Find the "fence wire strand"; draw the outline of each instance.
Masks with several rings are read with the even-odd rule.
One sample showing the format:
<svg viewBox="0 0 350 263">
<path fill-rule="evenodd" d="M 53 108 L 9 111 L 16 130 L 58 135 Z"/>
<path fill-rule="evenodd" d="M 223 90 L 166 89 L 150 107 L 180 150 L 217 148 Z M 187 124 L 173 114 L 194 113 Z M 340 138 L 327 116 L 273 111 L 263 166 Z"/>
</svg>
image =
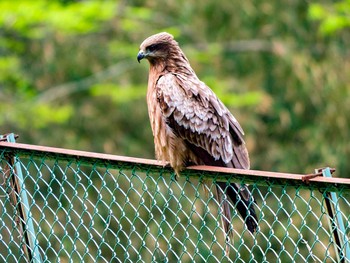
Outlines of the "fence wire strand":
<svg viewBox="0 0 350 263">
<path fill-rule="evenodd" d="M 119 162 L 98 161 L 94 158 L 84 158 L 41 151 L 22 151 L 15 148 L 9 149 L 0 145 L 0 244 L 0 262 L 29 262 L 23 248 L 26 244 L 25 237 L 18 227 L 20 218 L 17 208 L 10 197 L 13 190 L 9 181 L 11 176 L 16 176 L 14 165 L 19 164 L 23 174 L 23 183 L 20 191 L 25 191 L 28 196 L 27 208 L 34 223 L 34 230 L 25 229 L 29 235 L 33 234 L 42 262 L 243 262 L 338 262 L 334 238 L 325 202 L 328 198 L 328 191 L 336 191 L 339 201 L 335 204 L 345 224 L 345 233 L 340 233 L 349 240 L 350 226 L 350 196 L 349 187 L 345 187 L 330 185 L 329 189 L 315 187 L 312 182 L 305 184 L 274 183 L 274 180 L 241 178 L 234 176 L 226 178 L 231 182 L 250 182 L 249 188 L 256 201 L 255 207 L 258 217 L 258 230 L 254 235 L 249 232 L 232 203 L 232 229 L 234 237 L 230 244 L 230 257 L 225 254 L 225 240 L 219 213 L 221 205 L 215 198 L 215 181 L 220 179 L 214 172 L 210 181 L 207 176 L 192 170 L 185 170 L 180 178 L 176 178 L 169 168 L 151 165 L 142 165 Z M 15 164 L 9 163 L 9 156 L 14 156 Z M 343 252 L 341 262 L 348 262 Z M 342 252 L 347 244 L 343 244 Z"/>
</svg>

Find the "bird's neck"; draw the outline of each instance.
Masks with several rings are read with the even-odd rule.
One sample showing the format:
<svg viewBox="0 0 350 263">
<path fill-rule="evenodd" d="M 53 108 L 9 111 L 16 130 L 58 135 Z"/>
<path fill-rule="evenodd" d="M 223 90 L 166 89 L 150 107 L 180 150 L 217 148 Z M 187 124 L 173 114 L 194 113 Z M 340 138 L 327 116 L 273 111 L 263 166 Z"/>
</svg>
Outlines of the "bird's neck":
<svg viewBox="0 0 350 263">
<path fill-rule="evenodd" d="M 157 76 L 157 80 L 159 78 L 158 77 L 165 74 L 170 73 L 187 76 L 196 77 L 195 73 L 191 67 L 188 60 L 185 55 L 181 52 L 179 52 L 175 54 L 169 54 L 168 58 L 162 59 L 158 59 L 155 61 L 150 61 L 150 75 Z"/>
<path fill-rule="evenodd" d="M 155 62 L 154 63 L 150 62 L 150 69 L 149 74 L 155 75 L 159 75 L 163 74 L 166 70 L 166 62 L 162 60 L 159 60 Z"/>
</svg>

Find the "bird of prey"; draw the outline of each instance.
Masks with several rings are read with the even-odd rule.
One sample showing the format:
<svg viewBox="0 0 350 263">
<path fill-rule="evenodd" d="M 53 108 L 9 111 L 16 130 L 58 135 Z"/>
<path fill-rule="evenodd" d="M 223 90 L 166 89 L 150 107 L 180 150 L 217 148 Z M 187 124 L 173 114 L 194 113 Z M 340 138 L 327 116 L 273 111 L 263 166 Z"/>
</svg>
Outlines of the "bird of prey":
<svg viewBox="0 0 350 263">
<path fill-rule="evenodd" d="M 239 123 L 209 87 L 199 79 L 190 65 L 188 60 L 176 41 L 171 34 L 164 32 L 150 36 L 142 42 L 137 58 L 138 62 L 145 58 L 150 63 L 147 96 L 148 111 L 154 138 L 155 150 L 157 160 L 168 161 L 177 174 L 187 165 L 207 165 L 245 169 L 249 169 L 250 163 L 248 154 L 243 137 L 244 133 Z M 257 218 L 254 208 L 254 200 L 247 187 L 243 184 L 216 182 L 216 196 L 221 207 L 221 215 L 223 227 L 226 234 L 226 240 L 229 241 L 232 234 L 231 227 L 231 211 L 228 197 L 244 219 L 249 231 L 253 233 L 257 227 Z M 228 247 L 225 248 L 228 254 Z"/>
</svg>

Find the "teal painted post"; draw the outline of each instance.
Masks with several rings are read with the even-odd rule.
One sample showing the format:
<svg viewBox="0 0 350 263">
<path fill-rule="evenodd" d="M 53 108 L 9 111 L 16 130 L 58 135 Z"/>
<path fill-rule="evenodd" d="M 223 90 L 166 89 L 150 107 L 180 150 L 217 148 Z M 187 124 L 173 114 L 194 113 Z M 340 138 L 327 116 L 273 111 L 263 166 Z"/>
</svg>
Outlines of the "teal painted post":
<svg viewBox="0 0 350 263">
<path fill-rule="evenodd" d="M 41 256 L 39 250 L 39 245 L 37 240 L 32 217 L 30 210 L 27 194 L 25 186 L 22 171 L 19 163 L 14 159 L 15 171 L 15 175 L 18 179 L 20 188 L 21 189 L 19 194 L 20 196 L 20 206 L 25 214 L 25 218 L 22 218 L 24 224 L 24 229 L 23 229 L 28 248 L 29 253 L 29 257 L 31 258 L 30 262 L 34 262 L 38 263 L 42 262 Z M 6 136 L 7 141 L 10 142 L 15 143 L 15 135 L 12 133 Z"/>
<path fill-rule="evenodd" d="M 331 200 L 333 204 L 334 214 L 335 214 L 333 219 L 331 220 L 333 220 L 335 224 L 335 229 L 332 231 L 337 232 L 337 233 L 340 244 L 338 244 L 339 248 L 338 247 L 341 262 L 345 262 L 345 259 L 347 259 L 347 262 L 350 262 L 350 247 L 349 240 L 346 234 L 345 227 L 341 211 L 340 210 L 338 198 L 336 193 L 331 191 L 330 196 Z M 322 169 L 322 173 L 324 177 L 332 177 L 332 175 L 329 167 Z"/>
</svg>

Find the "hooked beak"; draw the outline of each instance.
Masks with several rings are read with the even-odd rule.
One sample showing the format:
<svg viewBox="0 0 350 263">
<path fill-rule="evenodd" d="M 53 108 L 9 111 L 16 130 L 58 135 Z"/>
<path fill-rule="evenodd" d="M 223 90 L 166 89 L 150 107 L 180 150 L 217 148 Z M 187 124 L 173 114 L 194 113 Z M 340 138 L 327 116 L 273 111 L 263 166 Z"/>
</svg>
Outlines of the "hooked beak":
<svg viewBox="0 0 350 263">
<path fill-rule="evenodd" d="M 140 64 L 140 62 L 141 60 L 146 57 L 145 53 L 141 50 L 140 50 L 137 56 L 137 59 Z"/>
</svg>

